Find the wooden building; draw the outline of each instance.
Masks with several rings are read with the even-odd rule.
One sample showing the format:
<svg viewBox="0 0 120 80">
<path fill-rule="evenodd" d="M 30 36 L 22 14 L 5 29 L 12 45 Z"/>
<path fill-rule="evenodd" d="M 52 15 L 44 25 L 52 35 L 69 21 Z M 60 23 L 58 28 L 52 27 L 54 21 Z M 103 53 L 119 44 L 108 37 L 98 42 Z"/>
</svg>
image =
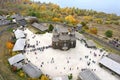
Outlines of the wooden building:
<svg viewBox="0 0 120 80">
<path fill-rule="evenodd" d="M 68 31 L 68 28 L 62 27 L 64 28 L 54 28 L 53 32 L 52 43 L 52 47 L 55 49 L 65 50 L 69 50 L 71 48 L 75 48 L 76 47 L 76 43 L 75 32 L 74 30 Z"/>
</svg>

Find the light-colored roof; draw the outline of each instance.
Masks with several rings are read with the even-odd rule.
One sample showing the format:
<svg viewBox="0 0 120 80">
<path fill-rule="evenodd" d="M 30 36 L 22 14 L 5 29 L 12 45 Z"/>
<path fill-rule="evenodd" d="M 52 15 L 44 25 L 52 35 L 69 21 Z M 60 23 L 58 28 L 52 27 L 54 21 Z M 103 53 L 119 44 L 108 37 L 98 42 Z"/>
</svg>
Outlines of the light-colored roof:
<svg viewBox="0 0 120 80">
<path fill-rule="evenodd" d="M 64 33 L 69 32 L 68 29 L 69 28 L 63 27 L 61 28 L 57 28 L 57 31 L 60 33 Z"/>
<path fill-rule="evenodd" d="M 6 19 L 6 16 L 0 16 L 0 19 Z"/>
<path fill-rule="evenodd" d="M 10 18 L 15 18 L 21 15 L 18 14 L 15 14 L 10 16 L 12 17 Z"/>
<path fill-rule="evenodd" d="M 15 14 L 11 16 L 11 18 L 15 18 L 16 20 L 20 20 L 24 19 L 24 17 L 18 14 Z"/>
<path fill-rule="evenodd" d="M 26 15 L 25 20 L 37 19 L 37 17 L 31 16 L 27 16 Z"/>
<path fill-rule="evenodd" d="M 10 20 L 0 20 L 0 25 L 6 25 L 10 23 Z"/>
<path fill-rule="evenodd" d="M 8 60 L 10 64 L 11 65 L 12 65 L 24 59 L 25 58 L 23 54 L 22 56 L 21 52 L 20 54 L 18 54 L 8 59 Z"/>
<path fill-rule="evenodd" d="M 83 39 L 86 40 L 86 39 L 83 35 L 78 32 L 75 32 L 75 37 L 79 39 Z"/>
<path fill-rule="evenodd" d="M 31 63 L 27 63 L 29 64 L 24 65 L 22 68 L 25 73 L 29 76 L 33 78 L 39 78 L 42 74 L 41 70 L 39 69 Z"/>
<path fill-rule="evenodd" d="M 88 69 L 85 70 L 79 73 L 79 78 L 82 80 L 100 80 L 96 74 Z"/>
<path fill-rule="evenodd" d="M 96 46 L 95 42 L 92 40 L 86 40 L 86 44 L 89 46 Z"/>
<path fill-rule="evenodd" d="M 103 58 L 98 62 L 108 68 L 116 73 L 120 75 L 120 64 L 111 59 L 107 57 L 105 57 Z"/>
<path fill-rule="evenodd" d="M 24 31 L 17 29 L 14 33 L 16 38 L 18 39 L 21 38 L 25 37 Z"/>
<path fill-rule="evenodd" d="M 18 16 L 15 18 L 17 21 L 22 20 L 25 18 L 23 16 Z"/>
<path fill-rule="evenodd" d="M 24 50 L 25 43 L 26 39 L 18 39 L 15 44 L 13 48 L 13 51 L 19 51 Z"/>
<path fill-rule="evenodd" d="M 69 76 L 62 76 L 60 77 L 55 77 L 51 79 L 53 80 L 69 80 L 68 77 Z"/>
<path fill-rule="evenodd" d="M 42 31 L 48 30 L 49 27 L 47 26 L 41 25 L 43 24 L 33 23 L 32 26 Z"/>
<path fill-rule="evenodd" d="M 110 58 L 115 61 L 119 63 L 120 65 L 120 55 L 116 54 L 111 54 L 113 53 L 110 54 L 106 57 Z"/>
</svg>

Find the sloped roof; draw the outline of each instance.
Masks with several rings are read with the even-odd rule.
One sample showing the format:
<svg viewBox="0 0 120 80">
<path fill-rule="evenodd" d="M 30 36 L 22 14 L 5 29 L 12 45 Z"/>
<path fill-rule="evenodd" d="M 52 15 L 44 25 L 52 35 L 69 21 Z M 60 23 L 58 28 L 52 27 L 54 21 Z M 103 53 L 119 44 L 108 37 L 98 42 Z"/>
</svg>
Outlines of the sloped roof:
<svg viewBox="0 0 120 80">
<path fill-rule="evenodd" d="M 29 76 L 33 78 L 38 78 L 42 75 L 42 71 L 35 66 L 31 63 L 27 63 L 29 64 L 24 65 L 22 68 L 25 73 Z"/>
<path fill-rule="evenodd" d="M 24 17 L 18 14 L 15 14 L 11 16 L 11 18 L 15 18 L 16 20 L 20 20 L 24 19 Z"/>
<path fill-rule="evenodd" d="M 41 24 L 35 23 L 33 23 L 32 26 L 42 31 L 44 31 L 48 29 L 50 27 L 45 26 Z"/>
<path fill-rule="evenodd" d="M 13 51 L 19 51 L 24 50 L 25 43 L 26 39 L 18 39 L 15 44 L 13 48 Z"/>
<path fill-rule="evenodd" d="M 120 75 L 120 64 L 113 60 L 107 57 L 102 58 L 99 62 L 101 64 L 113 71 L 119 75 Z"/>
<path fill-rule="evenodd" d="M 68 35 L 59 35 L 59 39 L 62 40 L 70 40 L 70 36 Z"/>
<path fill-rule="evenodd" d="M 10 23 L 10 20 L 0 20 L 0 25 L 6 25 Z"/>
<path fill-rule="evenodd" d="M 59 76 L 61 77 L 55 77 L 51 79 L 53 80 L 69 80 L 68 77 L 69 76 Z"/>
<path fill-rule="evenodd" d="M 86 40 L 86 44 L 89 46 L 96 46 L 96 45 L 93 40 Z"/>
<path fill-rule="evenodd" d="M 78 32 L 75 32 L 75 37 L 79 39 L 83 39 L 86 40 L 86 39 L 83 35 Z"/>
<path fill-rule="evenodd" d="M 12 65 L 24 59 L 25 59 L 24 55 L 20 53 L 21 54 L 18 54 L 8 59 L 8 60 L 10 64 L 11 65 Z"/>
<path fill-rule="evenodd" d="M 10 16 L 12 17 L 10 18 L 15 18 L 21 15 L 18 14 L 15 14 Z"/>
<path fill-rule="evenodd" d="M 19 25 L 24 26 L 27 24 L 26 20 L 24 19 L 20 20 L 17 21 Z"/>
<path fill-rule="evenodd" d="M 0 19 L 6 19 L 6 16 L 0 16 Z"/>
<path fill-rule="evenodd" d="M 120 65 L 120 55 L 116 54 L 109 54 L 107 57 L 119 63 Z"/>
<path fill-rule="evenodd" d="M 68 29 L 69 28 L 64 27 L 60 28 L 59 26 L 57 29 L 57 31 L 60 33 L 64 33 L 69 32 Z"/>
<path fill-rule="evenodd" d="M 96 74 L 88 69 L 85 70 L 79 73 L 79 76 L 81 80 L 100 80 Z"/>
<path fill-rule="evenodd" d="M 25 37 L 25 35 L 23 31 L 19 29 L 17 29 L 14 33 L 16 38 L 18 39 L 21 38 Z"/>
<path fill-rule="evenodd" d="M 18 16 L 15 18 L 17 21 L 22 20 L 25 18 L 23 16 Z"/>
</svg>

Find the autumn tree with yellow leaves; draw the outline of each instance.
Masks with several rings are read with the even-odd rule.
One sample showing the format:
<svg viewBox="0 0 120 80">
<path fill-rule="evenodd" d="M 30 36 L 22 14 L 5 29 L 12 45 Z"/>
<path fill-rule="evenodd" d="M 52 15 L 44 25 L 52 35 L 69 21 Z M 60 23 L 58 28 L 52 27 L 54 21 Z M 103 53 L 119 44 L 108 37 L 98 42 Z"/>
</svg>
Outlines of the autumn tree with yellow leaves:
<svg viewBox="0 0 120 80">
<path fill-rule="evenodd" d="M 65 17 L 65 20 L 69 23 L 75 24 L 79 22 L 71 15 L 69 15 Z"/>
<path fill-rule="evenodd" d="M 61 20 L 62 19 L 56 17 L 51 20 L 55 22 L 60 22 Z"/>
<path fill-rule="evenodd" d="M 96 27 L 92 27 L 91 29 L 90 27 L 90 33 L 95 34 L 96 35 L 98 31 Z"/>
</svg>

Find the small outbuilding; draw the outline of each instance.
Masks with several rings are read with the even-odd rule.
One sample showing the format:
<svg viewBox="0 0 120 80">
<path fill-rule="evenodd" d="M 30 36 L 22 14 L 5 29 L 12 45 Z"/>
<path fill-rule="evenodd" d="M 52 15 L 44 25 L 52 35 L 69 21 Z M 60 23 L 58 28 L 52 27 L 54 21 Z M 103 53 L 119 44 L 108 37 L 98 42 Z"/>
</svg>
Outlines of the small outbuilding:
<svg viewBox="0 0 120 80">
<path fill-rule="evenodd" d="M 47 26 L 45 26 L 41 24 L 37 23 L 33 23 L 32 26 L 38 29 L 43 32 L 48 30 L 50 28 Z"/>
<path fill-rule="evenodd" d="M 108 55 L 107 56 L 107 57 L 119 63 L 120 65 L 120 55 L 116 54 L 112 54 L 112 53 Z"/>
<path fill-rule="evenodd" d="M 77 24 L 76 29 L 75 27 L 76 31 L 82 31 L 82 24 Z"/>
<path fill-rule="evenodd" d="M 102 67 L 104 67 L 108 69 L 114 73 L 118 74 L 120 77 L 120 63 L 117 62 L 108 57 L 104 57 L 99 61 L 99 65 Z"/>
<path fill-rule="evenodd" d="M 26 38 L 25 37 L 24 31 L 23 31 L 19 29 L 15 30 L 14 32 L 16 39 L 22 38 Z"/>
<path fill-rule="evenodd" d="M 31 63 L 27 63 L 29 64 L 25 64 L 22 68 L 23 70 L 29 77 L 34 78 L 38 78 L 43 74 L 42 71 L 35 66 Z"/>
<path fill-rule="evenodd" d="M 10 17 L 13 19 L 14 23 L 15 22 L 22 26 L 26 26 L 27 24 L 27 23 L 24 17 L 18 14 L 15 14 Z"/>
<path fill-rule="evenodd" d="M 78 40 L 82 40 L 85 41 L 86 39 L 83 34 L 79 33 L 80 32 L 75 32 L 75 36 Z"/>
<path fill-rule="evenodd" d="M 86 40 L 85 46 L 89 48 L 96 48 L 96 45 L 94 41 L 92 40 Z"/>
<path fill-rule="evenodd" d="M 22 68 L 24 61 L 25 58 L 23 54 L 21 53 L 19 54 L 18 54 L 8 59 L 8 61 L 11 66 L 14 66 L 18 68 L 16 69 L 18 69 Z"/>
<path fill-rule="evenodd" d="M 85 70 L 79 73 L 78 78 L 78 80 L 101 80 L 95 73 L 88 69 Z"/>
<path fill-rule="evenodd" d="M 13 51 L 23 51 L 24 49 L 25 44 L 26 40 L 27 39 L 18 39 L 15 44 L 13 48 Z"/>
<path fill-rule="evenodd" d="M 10 24 L 10 20 L 0 20 L 0 26 L 6 25 Z"/>
</svg>

